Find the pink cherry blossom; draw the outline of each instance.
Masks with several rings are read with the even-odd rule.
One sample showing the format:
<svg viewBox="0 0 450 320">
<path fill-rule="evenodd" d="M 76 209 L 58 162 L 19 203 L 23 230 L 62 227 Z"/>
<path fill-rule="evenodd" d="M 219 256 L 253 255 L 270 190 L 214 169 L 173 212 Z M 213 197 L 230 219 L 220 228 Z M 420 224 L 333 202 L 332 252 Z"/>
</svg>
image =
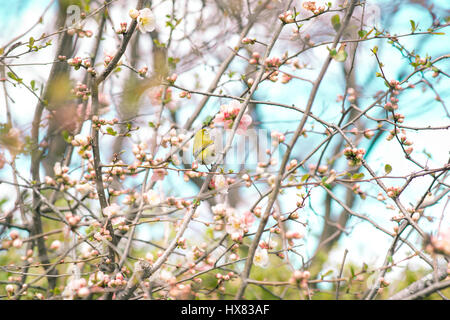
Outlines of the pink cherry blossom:
<svg viewBox="0 0 450 320">
<path fill-rule="evenodd" d="M 236 119 L 242 107 L 242 104 L 235 100 L 234 100 L 227 105 L 222 105 L 220 108 L 220 112 L 215 116 L 214 121 L 213 119 L 214 124 L 219 124 L 223 123 L 224 129 L 230 129 L 233 127 L 235 119 Z M 251 116 L 247 114 L 244 114 L 241 119 L 237 128 L 236 133 L 241 135 L 245 134 L 245 133 L 252 122 Z"/>
</svg>

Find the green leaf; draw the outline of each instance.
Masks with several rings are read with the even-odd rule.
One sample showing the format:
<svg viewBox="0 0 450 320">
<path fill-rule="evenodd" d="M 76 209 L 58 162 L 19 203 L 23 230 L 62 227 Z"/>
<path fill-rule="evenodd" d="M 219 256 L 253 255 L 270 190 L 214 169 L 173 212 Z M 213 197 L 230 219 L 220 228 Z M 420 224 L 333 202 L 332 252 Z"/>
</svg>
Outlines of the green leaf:
<svg viewBox="0 0 450 320">
<path fill-rule="evenodd" d="M 35 86 L 35 80 L 31 80 L 30 83 L 32 90 L 34 91 L 38 90 Z"/>
<path fill-rule="evenodd" d="M 411 32 L 414 33 L 416 31 L 417 27 L 417 26 L 413 20 L 410 20 L 411 28 Z"/>
<path fill-rule="evenodd" d="M 384 168 L 386 174 L 389 174 L 392 170 L 392 166 L 390 164 L 386 164 Z"/>
<path fill-rule="evenodd" d="M 118 133 L 111 127 L 107 127 L 106 129 L 107 133 L 113 136 L 114 136 Z"/>
<path fill-rule="evenodd" d="M 180 60 L 180 58 L 168 57 L 168 62 L 171 67 L 175 68 L 177 64 Z"/>
<path fill-rule="evenodd" d="M 356 180 L 360 179 L 364 177 L 364 173 L 356 173 L 352 175 L 352 180 Z"/>
<path fill-rule="evenodd" d="M 63 130 L 61 133 L 63 137 L 63 138 L 67 143 L 71 143 L 71 141 L 69 133 L 67 130 Z"/>
<path fill-rule="evenodd" d="M 377 54 L 378 50 L 378 46 L 374 46 L 374 48 L 372 50 L 373 53 L 376 54 Z"/>
<path fill-rule="evenodd" d="M 148 121 L 148 125 L 152 128 L 155 128 L 155 124 L 154 123 L 150 121 L 149 123 Z"/>
<path fill-rule="evenodd" d="M 32 36 L 31 38 L 30 36 L 29 41 L 28 47 L 31 49 L 33 46 L 35 42 L 35 40 Z"/>
<path fill-rule="evenodd" d="M 7 73 L 7 74 L 9 78 L 10 78 L 18 82 L 19 83 L 23 82 L 22 81 L 22 79 L 17 77 L 14 73 L 10 72 Z"/>
<path fill-rule="evenodd" d="M 360 38 L 364 38 L 364 37 L 367 33 L 368 32 L 364 30 L 360 30 L 359 29 L 358 34 Z"/>
<path fill-rule="evenodd" d="M 157 39 L 153 39 L 153 41 L 157 47 L 164 48 L 167 46 L 163 43 L 160 43 Z"/>
<path fill-rule="evenodd" d="M 340 16 L 338 14 L 331 16 L 331 21 L 332 25 L 336 32 L 340 29 L 341 25 L 340 20 Z"/>
<path fill-rule="evenodd" d="M 213 119 L 213 117 L 211 116 L 207 116 L 203 122 L 204 127 L 205 126 L 209 126 L 211 123 Z"/>
<path fill-rule="evenodd" d="M 333 272 L 333 270 L 329 269 L 331 270 L 329 270 L 325 273 L 322 275 L 321 276 L 322 279 L 329 275 L 331 275 Z"/>
<path fill-rule="evenodd" d="M 311 175 L 308 174 L 306 174 L 302 176 L 301 181 L 302 182 L 306 181 L 309 177 Z"/>
</svg>

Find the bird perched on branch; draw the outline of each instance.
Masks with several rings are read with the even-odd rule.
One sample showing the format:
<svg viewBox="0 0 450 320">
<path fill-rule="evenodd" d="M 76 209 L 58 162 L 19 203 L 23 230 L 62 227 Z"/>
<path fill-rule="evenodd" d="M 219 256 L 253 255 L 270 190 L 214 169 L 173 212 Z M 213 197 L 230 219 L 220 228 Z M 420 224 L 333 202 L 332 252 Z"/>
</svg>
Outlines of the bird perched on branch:
<svg viewBox="0 0 450 320">
<path fill-rule="evenodd" d="M 194 157 L 201 163 L 205 165 L 210 164 L 214 162 L 216 156 L 215 147 L 215 141 L 211 138 L 209 130 L 205 128 L 203 128 L 196 133 L 194 137 L 193 152 Z"/>
</svg>

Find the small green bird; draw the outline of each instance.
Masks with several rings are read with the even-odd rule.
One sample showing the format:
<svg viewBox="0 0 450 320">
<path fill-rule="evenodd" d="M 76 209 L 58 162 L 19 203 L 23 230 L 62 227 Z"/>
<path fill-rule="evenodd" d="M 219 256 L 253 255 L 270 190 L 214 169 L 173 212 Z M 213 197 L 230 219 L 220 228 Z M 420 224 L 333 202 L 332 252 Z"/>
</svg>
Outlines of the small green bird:
<svg viewBox="0 0 450 320">
<path fill-rule="evenodd" d="M 208 129 L 203 128 L 196 133 L 194 137 L 193 152 L 194 157 L 202 164 L 207 165 L 213 163 L 216 157 L 215 146 L 214 140 L 211 139 Z"/>
</svg>

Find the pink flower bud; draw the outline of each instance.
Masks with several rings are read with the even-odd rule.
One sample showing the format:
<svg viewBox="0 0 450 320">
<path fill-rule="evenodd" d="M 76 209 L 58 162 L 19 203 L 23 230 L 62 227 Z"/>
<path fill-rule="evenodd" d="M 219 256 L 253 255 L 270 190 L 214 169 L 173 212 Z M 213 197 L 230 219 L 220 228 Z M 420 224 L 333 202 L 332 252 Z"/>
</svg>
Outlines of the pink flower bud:
<svg viewBox="0 0 450 320">
<path fill-rule="evenodd" d="M 14 240 L 18 238 L 19 236 L 19 234 L 17 230 L 12 230 L 9 235 L 10 235 L 11 239 Z"/>
</svg>

